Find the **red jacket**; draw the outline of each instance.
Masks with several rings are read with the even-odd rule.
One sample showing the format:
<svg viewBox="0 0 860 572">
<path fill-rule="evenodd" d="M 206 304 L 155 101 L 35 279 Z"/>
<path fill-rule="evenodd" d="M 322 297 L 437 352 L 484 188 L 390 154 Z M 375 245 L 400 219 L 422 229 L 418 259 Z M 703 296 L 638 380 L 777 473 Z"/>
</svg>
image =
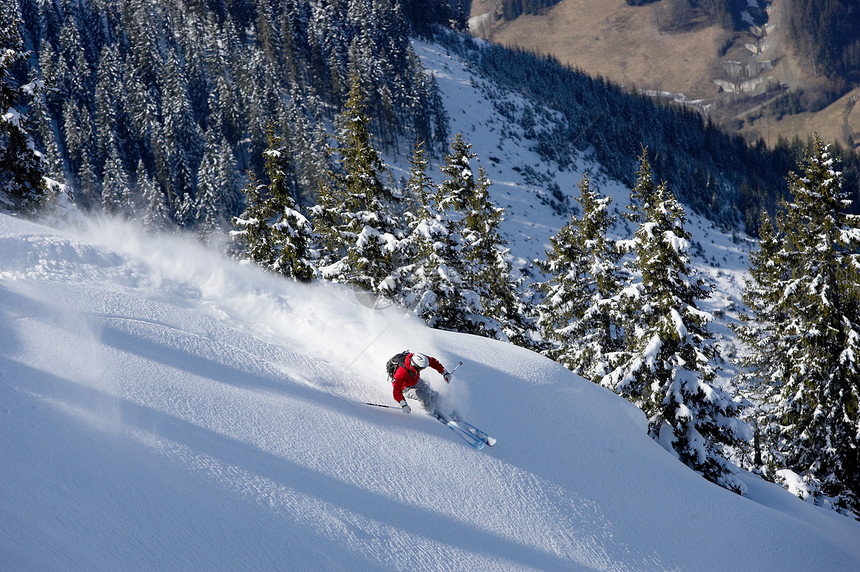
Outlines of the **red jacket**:
<svg viewBox="0 0 860 572">
<path fill-rule="evenodd" d="M 413 354 L 409 354 L 405 360 L 406 366 L 402 365 L 398 367 L 394 374 L 393 391 L 393 397 L 398 403 L 404 399 L 403 394 L 403 389 L 415 386 L 418 382 L 420 378 L 420 373 L 414 369 L 411 363 L 411 358 Z M 441 374 L 446 370 L 439 361 L 432 357 L 428 356 L 429 366 Z"/>
</svg>

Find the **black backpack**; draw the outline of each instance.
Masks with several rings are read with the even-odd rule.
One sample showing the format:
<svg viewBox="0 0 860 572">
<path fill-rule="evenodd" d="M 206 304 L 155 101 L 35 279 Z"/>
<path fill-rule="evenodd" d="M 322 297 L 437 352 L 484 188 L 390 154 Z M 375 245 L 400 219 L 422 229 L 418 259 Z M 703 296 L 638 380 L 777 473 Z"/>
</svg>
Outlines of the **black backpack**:
<svg viewBox="0 0 860 572">
<path fill-rule="evenodd" d="M 393 380 L 396 370 L 401 366 L 406 367 L 405 361 L 408 355 L 412 353 L 408 350 L 399 353 L 393 356 L 387 361 L 386 366 L 386 370 L 390 379 Z"/>
</svg>

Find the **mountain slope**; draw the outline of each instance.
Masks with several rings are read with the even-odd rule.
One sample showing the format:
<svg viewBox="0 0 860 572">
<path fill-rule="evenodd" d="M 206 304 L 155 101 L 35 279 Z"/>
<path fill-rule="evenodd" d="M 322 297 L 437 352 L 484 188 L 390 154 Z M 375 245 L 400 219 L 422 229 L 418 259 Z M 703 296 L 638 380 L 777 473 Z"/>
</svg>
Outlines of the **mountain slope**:
<svg viewBox="0 0 860 572">
<path fill-rule="evenodd" d="M 563 1 L 541 14 L 521 16 L 511 21 L 497 20 L 494 28 L 483 33 L 480 27 L 475 30 L 477 34 L 501 45 L 519 46 L 540 53 L 556 55 L 560 60 L 593 75 L 601 75 L 624 85 L 653 90 L 667 90 L 685 94 L 691 99 L 714 97 L 718 89 L 711 80 L 717 67 L 716 53 L 727 34 L 716 25 L 692 27 L 682 33 L 661 33 L 655 24 L 654 12 L 661 5 L 629 6 L 622 0 L 580 0 L 575 2 Z M 478 11 L 492 9 L 476 2 L 471 10 L 474 17 Z"/>
<path fill-rule="evenodd" d="M 180 238 L 138 236 L 135 230 L 112 222 L 90 228 L 82 235 L 54 231 L 1 215 L 0 220 L 0 384 L 2 411 L 4 470 L 0 479 L 0 563 L 4 569 L 282 569 L 291 565 L 329 569 L 753 569 L 856 569 L 860 564 L 859 523 L 809 505 L 749 475 L 750 497 L 738 497 L 698 477 L 645 435 L 642 415 L 626 402 L 531 352 L 481 338 L 429 330 L 393 310 L 371 310 L 342 288 L 290 284 L 220 257 Z M 466 417 L 499 438 L 497 447 L 477 453 L 437 422 L 421 415 L 359 405 L 359 401 L 392 403 L 381 366 L 387 356 L 405 346 L 422 349 L 446 363 L 465 362 L 450 386 L 431 380 Z"/>
</svg>

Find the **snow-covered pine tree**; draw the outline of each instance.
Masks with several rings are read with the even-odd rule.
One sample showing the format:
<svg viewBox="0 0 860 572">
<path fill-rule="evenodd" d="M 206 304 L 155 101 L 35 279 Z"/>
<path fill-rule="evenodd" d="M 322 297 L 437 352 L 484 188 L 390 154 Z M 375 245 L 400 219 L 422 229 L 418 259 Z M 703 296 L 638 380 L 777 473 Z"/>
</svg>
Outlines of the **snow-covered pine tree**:
<svg viewBox="0 0 860 572">
<path fill-rule="evenodd" d="M 241 215 L 233 218 L 233 225 L 236 229 L 229 234 L 235 243 L 238 255 L 254 262 L 264 268 L 270 268 L 276 256 L 276 252 L 271 235 L 271 227 L 272 209 L 268 197 L 264 196 L 266 192 L 266 185 L 260 183 L 252 171 L 249 175 L 249 181 L 242 190 L 245 196 L 245 209 Z"/>
<path fill-rule="evenodd" d="M 295 85 L 292 89 L 284 123 L 288 125 L 290 145 L 293 151 L 293 161 L 295 168 L 295 183 L 298 190 L 297 196 L 308 204 L 313 204 L 316 193 L 325 178 L 329 167 L 327 163 L 328 157 L 325 151 L 327 135 L 320 110 L 321 104 L 317 97 L 300 89 L 300 85 Z"/>
<path fill-rule="evenodd" d="M 860 218 L 847 212 L 851 203 L 843 189 L 841 173 L 837 172 L 827 148 L 816 134 L 811 150 L 803 159 L 800 172 L 790 172 L 788 180 L 791 197 L 777 215 L 778 236 L 764 235 L 758 255 L 751 257 L 751 280 L 744 293 L 752 315 L 738 335 L 752 347 L 751 372 L 769 385 L 761 422 L 768 447 L 766 454 L 773 468 L 784 467 L 802 476 L 812 494 L 819 492 L 835 500 L 837 507 L 860 512 L 860 326 Z"/>
<path fill-rule="evenodd" d="M 0 21 L 5 22 L 0 28 L 0 207 L 26 213 L 34 213 L 47 192 L 40 155 L 36 152 L 32 137 L 33 129 L 26 112 L 29 102 L 43 89 L 40 81 L 21 82 L 19 75 L 26 73 L 26 64 L 29 54 L 25 51 L 18 24 L 21 20 L 16 3 L 5 3 L 0 9 Z"/>
<path fill-rule="evenodd" d="M 198 189 L 195 204 L 195 217 L 198 233 L 205 242 L 221 231 L 224 221 L 221 215 L 223 211 L 223 203 L 220 196 L 213 162 L 213 156 L 208 153 L 203 157 L 203 162 L 199 171 L 199 178 Z"/>
<path fill-rule="evenodd" d="M 435 74 L 431 74 L 430 79 L 431 107 L 434 112 L 434 120 L 433 125 L 435 142 L 438 147 L 443 149 L 448 139 L 449 129 L 449 119 L 444 104 Z"/>
<path fill-rule="evenodd" d="M 143 160 L 139 160 L 137 170 L 137 194 L 141 199 L 143 214 L 143 224 L 146 229 L 153 231 L 163 230 L 169 227 L 171 223 L 170 216 L 167 208 L 166 199 L 161 189 L 153 179 L 146 172 Z"/>
<path fill-rule="evenodd" d="M 121 111 L 125 95 L 120 88 L 122 73 L 118 47 L 105 45 L 99 60 L 94 98 L 95 104 L 94 123 L 98 134 L 97 163 L 104 166 L 103 178 L 112 177 L 114 181 L 103 183 L 103 193 L 109 194 L 102 197 L 102 205 L 110 212 L 115 212 L 123 207 L 109 195 L 114 192 L 108 187 L 116 181 L 128 178 L 124 168 L 122 173 L 116 173 L 115 168 L 124 164 L 123 146 L 119 136 L 120 129 L 125 127 L 126 117 Z M 110 172 L 107 166 L 109 161 L 113 162 Z"/>
<path fill-rule="evenodd" d="M 398 242 L 403 236 L 392 213 L 393 194 L 383 183 L 384 163 L 372 144 L 359 81 L 355 78 L 342 117 L 343 125 L 337 138 L 338 144 L 339 168 L 330 170 L 327 182 L 320 188 L 317 205 L 313 209 L 315 228 L 323 241 L 325 265 L 320 268 L 325 279 L 355 285 L 367 291 L 391 297 L 398 288 Z"/>
<path fill-rule="evenodd" d="M 647 148 L 643 146 L 642 151 L 639 157 L 639 166 L 636 173 L 636 183 L 630 192 L 630 201 L 625 209 L 628 211 L 623 214 L 624 218 L 634 223 L 639 223 L 648 220 L 648 214 L 657 191 L 657 186 L 654 180 L 653 171 L 650 162 L 647 157 Z"/>
<path fill-rule="evenodd" d="M 715 378 L 714 362 L 716 351 L 708 324 L 713 317 L 697 308 L 697 302 L 707 297 L 710 289 L 703 279 L 694 275 L 687 252 L 690 236 L 684 227 L 686 214 L 665 183 L 661 183 L 640 210 L 639 226 L 630 245 L 635 256 L 630 265 L 632 280 L 619 295 L 627 347 L 615 356 L 615 368 L 600 382 L 633 402 L 646 413 L 650 435 L 667 449 L 676 453 L 680 460 L 713 482 L 737 492 L 745 491 L 745 485 L 734 476 L 732 466 L 725 458 L 722 448 L 747 437 L 747 426 L 737 419 L 742 404 L 711 383 Z M 648 176 L 641 176 L 630 197 L 642 197 L 644 187 L 653 184 Z M 647 153 L 640 155 L 640 173 L 650 173 Z"/>
<path fill-rule="evenodd" d="M 88 113 L 71 99 L 62 102 L 62 116 L 60 129 L 65 135 L 65 151 L 70 171 L 73 176 L 71 180 L 75 189 L 75 194 L 86 208 L 94 207 L 100 200 L 101 195 L 98 182 L 93 165 L 93 132 Z"/>
<path fill-rule="evenodd" d="M 529 310 L 518 295 L 518 284 L 514 278 L 507 245 L 499 231 L 503 210 L 493 205 L 489 196 L 489 181 L 481 168 L 476 179 L 470 162 L 477 156 L 464 140 L 461 133 L 457 133 L 440 169 L 444 176 L 434 199 L 437 218 L 448 230 L 448 243 L 456 247 L 446 265 L 462 283 L 453 317 L 458 321 L 466 317 L 466 323 L 458 325 L 457 330 L 480 335 L 513 341 L 524 346 L 531 346 Z"/>
<path fill-rule="evenodd" d="M 205 238 L 209 237 L 222 232 L 225 225 L 224 213 L 229 212 L 225 206 L 236 201 L 237 183 L 235 179 L 235 162 L 233 158 L 232 150 L 221 133 L 207 132 L 205 151 L 198 172 L 198 179 L 195 220 L 198 232 Z M 267 173 L 271 180 L 272 173 Z"/>
<path fill-rule="evenodd" d="M 745 348 L 736 362 L 741 369 L 735 380 L 741 393 L 749 396 L 754 406 L 746 411 L 747 419 L 755 426 L 757 431 L 754 455 L 756 465 L 763 463 L 760 439 L 760 424 L 780 399 L 778 386 L 770 381 L 784 379 L 792 365 L 788 356 L 792 341 L 777 334 L 784 329 L 788 317 L 784 310 L 779 308 L 780 289 L 785 287 L 790 276 L 786 266 L 779 261 L 781 241 L 771 217 L 764 211 L 760 218 L 758 250 L 749 253 L 749 274 L 745 284 L 742 298 L 746 309 L 739 314 L 739 323 L 730 325 Z M 769 461 L 770 469 L 765 472 L 772 474 L 774 465 Z"/>
<path fill-rule="evenodd" d="M 478 298 L 476 293 L 465 291 L 459 269 L 464 241 L 461 235 L 452 228 L 452 220 L 438 207 L 445 202 L 438 188 L 426 173 L 428 163 L 422 143 L 418 141 L 410 159 L 411 165 L 410 178 L 407 184 L 407 194 L 419 204 L 414 214 L 406 213 L 409 233 L 403 244 L 408 263 L 403 269 L 407 284 L 402 293 L 401 302 L 430 326 L 436 328 L 457 331 L 464 330 L 471 324 Z"/>
<path fill-rule="evenodd" d="M 163 148 L 174 202 L 173 207 L 177 220 L 183 225 L 193 223 L 194 200 L 197 168 L 203 153 L 205 137 L 193 116 L 187 75 L 181 58 L 175 49 L 169 49 L 159 82 L 163 96 L 162 112 L 164 117 L 163 139 L 158 144 Z"/>
<path fill-rule="evenodd" d="M 470 196 L 476 192 L 476 183 L 470 161 L 478 156 L 471 151 L 471 146 L 464 141 L 462 133 L 458 132 L 451 143 L 450 148 L 444 155 L 444 163 L 439 167 L 444 177 L 437 195 L 437 208 L 443 211 L 463 213 L 468 212 Z"/>
<path fill-rule="evenodd" d="M 269 185 L 259 184 L 253 175 L 244 190 L 246 197 L 246 211 L 239 217 L 234 218 L 234 225 L 239 229 L 230 234 L 240 243 L 245 256 L 266 269 L 300 281 L 308 282 L 314 278 L 316 272 L 312 257 L 313 240 L 310 223 L 296 208 L 292 194 L 287 182 L 283 141 L 270 130 L 268 136 L 269 148 L 265 153 L 265 170 L 269 180 Z"/>
<path fill-rule="evenodd" d="M 38 136 L 37 148 L 43 149 L 42 164 L 45 176 L 52 180 L 64 184 L 65 178 L 63 163 L 54 133 L 54 129 L 47 105 L 46 92 L 41 92 L 32 99 L 30 117 L 35 123 Z M 50 85 L 48 80 L 44 80 L 46 85 Z"/>
<path fill-rule="evenodd" d="M 125 174 L 125 170 L 120 159 L 115 141 L 111 135 L 110 140 L 107 144 L 108 153 L 104 168 L 101 203 L 104 211 L 111 214 L 131 215 L 134 211 L 134 205 L 130 204 L 130 186 Z"/>
<path fill-rule="evenodd" d="M 500 228 L 504 215 L 504 209 L 493 204 L 489 194 L 490 182 L 483 168 L 479 167 L 475 190 L 469 197 L 469 209 L 465 217 L 462 233 L 467 243 L 466 256 L 470 266 L 469 275 L 474 288 L 480 295 L 485 316 L 498 323 L 505 338 L 518 345 L 529 348 L 536 347 L 532 333 L 536 328 L 534 321 L 534 309 L 520 294 L 523 280 L 515 275 L 507 242 L 501 234 Z M 488 332 L 498 338 L 498 333 L 488 328 Z M 487 328 L 491 323 L 486 321 L 483 327 Z"/>
<path fill-rule="evenodd" d="M 602 197 L 591 188 L 590 179 L 586 174 L 579 183 L 579 203 L 582 208 L 582 218 L 572 217 L 551 240 L 552 249 L 546 253 L 546 259 L 537 261 L 539 267 L 550 279 L 538 285 L 545 297 L 539 308 L 540 326 L 544 336 L 552 345 L 545 353 L 566 367 L 592 381 L 599 382 L 609 371 L 608 355 L 618 351 L 620 342 L 620 325 L 613 323 L 616 315 L 612 310 L 621 282 L 618 269 L 621 253 L 613 241 L 605 235 L 616 219 L 609 212 L 610 197 Z"/>
</svg>

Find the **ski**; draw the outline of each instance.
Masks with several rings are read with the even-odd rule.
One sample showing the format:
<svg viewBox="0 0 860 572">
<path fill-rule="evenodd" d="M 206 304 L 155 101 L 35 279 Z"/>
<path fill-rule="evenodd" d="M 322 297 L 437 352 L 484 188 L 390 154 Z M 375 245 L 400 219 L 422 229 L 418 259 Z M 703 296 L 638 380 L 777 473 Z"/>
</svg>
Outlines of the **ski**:
<svg viewBox="0 0 860 572">
<path fill-rule="evenodd" d="M 477 450 L 481 450 L 485 445 L 494 446 L 496 439 L 465 421 L 459 418 L 456 413 L 449 415 L 437 413 L 431 415 L 440 422 L 446 425 Z"/>
<path fill-rule="evenodd" d="M 485 445 L 492 446 L 496 444 L 496 439 L 467 422 L 459 418 L 455 415 L 450 417 L 437 414 L 431 416 L 448 427 L 462 438 L 473 447 L 478 450 L 483 449 Z M 370 402 L 353 402 L 358 404 L 383 408 L 396 409 L 400 409 L 400 406 L 395 406 Z"/>
<path fill-rule="evenodd" d="M 489 446 L 494 446 L 496 442 L 496 439 L 485 432 L 479 429 L 467 422 L 461 419 L 455 419 L 454 421 L 464 429 L 474 436 L 475 438 L 479 439 Z"/>
<path fill-rule="evenodd" d="M 452 420 L 447 423 L 443 423 L 473 447 L 477 450 L 483 449 L 486 443 L 484 441 L 467 430 L 458 425 L 458 422 Z"/>
<path fill-rule="evenodd" d="M 388 405 L 370 402 L 352 402 L 358 404 L 371 406 L 383 408 L 396 409 L 402 409 L 399 405 L 397 406 Z"/>
</svg>

